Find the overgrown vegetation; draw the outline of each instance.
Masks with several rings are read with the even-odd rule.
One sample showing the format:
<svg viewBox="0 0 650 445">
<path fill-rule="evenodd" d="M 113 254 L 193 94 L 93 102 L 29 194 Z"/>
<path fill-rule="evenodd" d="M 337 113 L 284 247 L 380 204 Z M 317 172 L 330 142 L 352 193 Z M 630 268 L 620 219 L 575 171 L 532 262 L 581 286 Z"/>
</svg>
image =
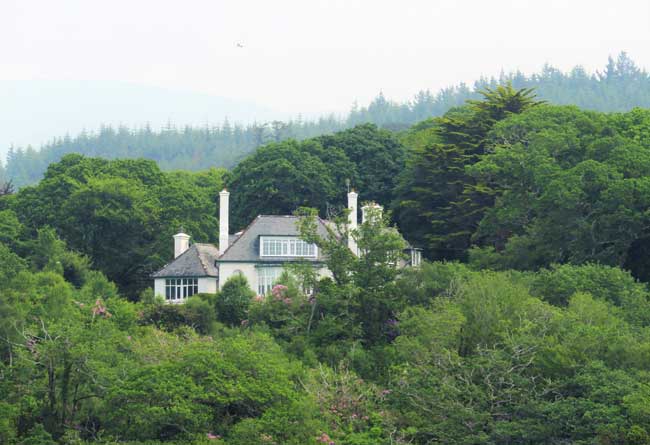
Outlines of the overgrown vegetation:
<svg viewBox="0 0 650 445">
<path fill-rule="evenodd" d="M 581 443 L 648 443 L 650 427 L 649 406 L 650 294 L 647 287 L 620 269 L 606 266 L 556 266 L 536 272 L 495 272 L 474 270 L 457 263 L 425 263 L 421 268 L 400 271 L 392 267 L 404 241 L 378 217 L 363 224 L 354 235 L 367 256 L 358 259 L 349 253 L 344 240 L 316 239 L 310 212 L 303 212 L 302 236 L 316 241 L 347 273 L 337 279 L 321 279 L 310 296 L 302 293 L 304 275 L 286 272 L 268 296 L 255 296 L 235 278 L 220 295 L 197 295 L 184 305 L 168 305 L 147 295 L 137 303 L 126 301 L 103 275 L 88 268 L 88 262 L 72 252 L 48 230 L 41 230 L 25 252 L 47 253 L 47 264 L 19 256 L 3 242 L 0 246 L 0 334 L 2 338 L 0 385 L 0 439 L 7 444 L 105 443 L 280 444 Z M 74 284 L 65 278 L 66 272 L 78 278 Z"/>
<path fill-rule="evenodd" d="M 0 199 L 0 443 L 12 445 L 43 444 L 351 444 L 648 444 L 650 440 L 650 271 L 646 262 L 650 200 L 650 113 L 642 109 L 610 114 L 542 103 L 533 93 L 507 84 L 484 91 L 482 97 L 398 134 L 367 124 L 329 136 L 265 145 L 231 171 L 163 172 L 151 160 L 106 160 L 70 155 L 51 165 L 41 183 L 15 192 L 10 186 Z M 237 229 L 259 213 L 297 213 L 301 237 L 318 245 L 333 276 L 318 280 L 310 267 L 300 264 L 287 269 L 268 295 L 254 295 L 243 277 L 234 276 L 217 295 L 196 294 L 183 305 L 168 305 L 153 296 L 147 274 L 172 256 L 171 234 L 181 226 L 198 241 L 216 241 L 216 195 L 225 183 L 231 188 Z M 372 210 L 357 230 L 349 234 L 342 205 L 347 181 L 367 198 L 386 204 L 384 214 Z M 410 269 L 396 268 L 406 244 L 400 233 L 423 247 L 431 261 Z M 331 236 L 322 238 L 315 229 L 317 215 L 329 217 Z M 347 247 L 347 235 L 354 236 L 363 256 L 355 257 Z"/>
</svg>

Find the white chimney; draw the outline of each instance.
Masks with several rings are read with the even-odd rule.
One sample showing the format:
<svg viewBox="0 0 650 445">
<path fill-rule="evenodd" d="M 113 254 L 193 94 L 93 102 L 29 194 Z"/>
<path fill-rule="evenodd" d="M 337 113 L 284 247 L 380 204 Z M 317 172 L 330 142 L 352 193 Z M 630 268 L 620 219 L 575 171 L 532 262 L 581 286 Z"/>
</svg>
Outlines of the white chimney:
<svg viewBox="0 0 650 445">
<path fill-rule="evenodd" d="M 366 222 L 370 217 L 371 213 L 374 219 L 381 219 L 383 211 L 383 207 L 374 202 L 364 205 L 362 208 L 362 224 Z"/>
<path fill-rule="evenodd" d="M 352 232 L 357 229 L 357 204 L 358 194 L 353 190 L 347 194 L 348 200 L 348 207 L 349 211 L 348 218 L 348 229 L 349 233 L 348 238 L 348 246 L 351 251 L 356 255 L 358 255 L 358 249 L 356 241 L 352 236 Z"/>
<path fill-rule="evenodd" d="M 218 248 L 220 253 L 223 253 L 228 248 L 229 240 L 229 192 L 224 188 L 219 194 L 220 198 L 219 213 L 219 244 Z"/>
<path fill-rule="evenodd" d="M 189 244 L 190 236 L 186 234 L 181 231 L 173 236 L 174 240 L 174 258 L 178 257 L 189 249 Z"/>
</svg>

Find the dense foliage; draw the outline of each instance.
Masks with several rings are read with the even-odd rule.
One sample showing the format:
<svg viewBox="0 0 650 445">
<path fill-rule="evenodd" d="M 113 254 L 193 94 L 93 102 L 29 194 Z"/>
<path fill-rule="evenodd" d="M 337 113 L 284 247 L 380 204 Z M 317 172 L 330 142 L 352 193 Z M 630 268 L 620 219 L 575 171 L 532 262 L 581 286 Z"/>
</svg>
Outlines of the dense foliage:
<svg viewBox="0 0 650 445">
<path fill-rule="evenodd" d="M 284 122 L 255 123 L 245 126 L 226 121 L 220 125 L 202 128 L 194 127 L 176 128 L 171 124 L 157 132 L 148 127 L 136 129 L 104 127 L 96 133 L 83 133 L 75 137 L 56 139 L 37 150 L 30 148 L 11 148 L 6 165 L 0 168 L 0 182 L 3 175 L 20 187 L 39 181 L 49 164 L 72 152 L 107 158 L 145 158 L 155 160 L 163 170 L 187 169 L 198 170 L 213 167 L 230 168 L 259 146 L 269 142 L 277 142 L 287 139 L 301 140 L 338 131 L 368 122 L 392 130 L 403 130 L 422 120 L 441 115 L 471 99 L 480 99 L 480 91 L 511 83 L 516 88 L 534 88 L 539 98 L 555 104 L 573 104 L 582 108 L 605 112 L 628 111 L 634 107 L 650 107 L 650 75 L 638 67 L 624 52 L 616 58 L 611 58 L 602 71 L 590 74 L 579 66 L 567 73 L 547 65 L 539 72 L 528 76 L 518 72 L 503 74 L 497 78 L 481 78 L 471 86 L 463 84 L 443 89 L 435 94 L 428 90 L 417 92 L 412 100 L 402 103 L 390 101 L 381 93 L 366 107 L 354 106 L 348 115 L 342 118 L 329 116 L 314 120 L 297 119 Z"/>
<path fill-rule="evenodd" d="M 260 148 L 234 168 L 227 182 L 229 188 L 236 191 L 232 197 L 233 223 L 236 228 L 243 228 L 259 214 L 290 214 L 300 206 L 309 206 L 318 208 L 324 217 L 329 209 L 342 206 L 346 201 L 346 184 L 363 191 L 363 200 L 371 200 L 388 203 L 392 201 L 397 178 L 404 165 L 405 149 L 393 134 L 372 124 L 366 124 L 328 136 L 324 136 L 300 142 L 293 140 L 270 144 Z"/>
<path fill-rule="evenodd" d="M 154 161 L 140 160 L 106 160 L 67 154 L 60 162 L 51 165 L 39 185 L 23 188 L 4 203 L 19 218 L 13 229 L 28 236 L 44 226 L 53 227 L 70 248 L 86 255 L 92 260 L 92 264 L 118 285 L 125 296 L 134 299 L 149 283 L 149 275 L 164 265 L 173 254 L 171 236 L 182 227 L 198 242 L 215 242 L 217 237 L 216 193 L 222 186 L 222 171 L 214 169 L 199 173 L 177 172 L 162 173 Z"/>
<path fill-rule="evenodd" d="M 480 160 L 491 148 L 488 135 L 496 124 L 500 121 L 539 105 L 530 90 L 515 90 L 510 84 L 483 92 L 483 101 L 469 101 L 467 106 L 446 114 L 429 125 L 423 125 L 423 131 L 418 127 L 404 139 L 412 148 L 407 168 L 403 171 L 400 183 L 399 198 L 395 204 L 400 222 L 414 240 L 427 247 L 431 256 L 448 259 L 462 259 L 468 248 L 476 225 L 482 218 L 486 208 L 490 208 L 499 189 L 498 180 L 493 184 L 488 181 L 478 182 L 468 175 L 467 168 Z"/>
<path fill-rule="evenodd" d="M 429 257 L 439 259 L 467 259 L 482 267 L 533 270 L 556 263 L 576 263 L 597 262 L 628 268 L 638 277 L 647 280 L 650 275 L 647 260 L 650 198 L 648 184 L 650 169 L 649 113 L 641 108 L 619 114 L 606 114 L 581 110 L 575 107 L 539 105 L 519 113 L 510 113 L 498 121 L 488 121 L 488 131 L 481 135 L 481 144 L 477 149 L 467 144 L 466 130 L 476 117 L 475 103 L 423 125 L 414 127 L 403 139 L 412 149 L 396 198 L 396 215 L 403 229 L 413 241 L 426 247 Z"/>
<path fill-rule="evenodd" d="M 352 257 L 343 238 L 319 238 L 314 229 L 313 211 L 302 211 L 302 236 L 319 244 L 328 254 L 335 277 L 314 282 L 308 270 L 298 267 L 285 273 L 269 295 L 251 297 L 235 279 L 222 294 L 193 296 L 185 305 L 166 305 L 146 293 L 140 303 L 127 302 L 101 273 L 92 271 L 84 258 L 68 250 L 51 229 L 42 229 L 32 238 L 6 233 L 0 244 L 0 398 L 0 442 L 8 444 L 260 444 L 410 444 L 506 443 L 645 444 L 650 440 L 650 357 L 650 291 L 618 267 L 560 265 L 534 273 L 477 271 L 456 263 L 425 263 L 420 269 L 395 269 L 404 240 L 376 214 L 353 233 L 365 257 Z M 337 234 L 347 235 L 344 219 L 329 228 Z M 5 209 L 3 221 L 15 218 Z M 315 291 L 304 295 L 305 283 Z M 224 319 L 232 328 L 216 322 Z"/>
<path fill-rule="evenodd" d="M 396 134 L 369 124 L 314 139 L 277 141 L 261 147 L 231 171 L 164 172 L 151 160 L 103 160 L 71 154 L 50 165 L 41 183 L 16 191 L 6 182 L 0 188 L 0 443 L 11 445 L 124 444 L 322 445 L 471 444 L 648 444 L 650 440 L 650 266 L 646 258 L 650 248 L 650 111 L 642 109 L 610 114 L 539 102 L 532 91 L 508 84 L 485 90 L 479 98 Z M 226 183 L 232 191 L 233 226 L 243 226 L 259 212 L 299 214 L 300 236 L 323 252 L 332 277 L 319 278 L 309 263 L 288 266 L 268 295 L 255 295 L 242 275 L 231 278 L 216 295 L 197 294 L 182 305 L 166 304 L 152 294 L 148 274 L 172 257 L 171 235 L 181 226 L 197 241 L 217 241 L 217 194 Z M 388 211 L 369 210 L 366 221 L 350 233 L 342 207 L 347 183 L 360 189 L 362 198 L 381 201 Z M 415 268 L 401 268 L 406 242 L 400 233 L 423 248 L 432 261 Z M 327 238 L 317 231 L 316 215 L 329 217 Z M 346 244 L 352 235 L 363 255 L 354 257 Z"/>
</svg>

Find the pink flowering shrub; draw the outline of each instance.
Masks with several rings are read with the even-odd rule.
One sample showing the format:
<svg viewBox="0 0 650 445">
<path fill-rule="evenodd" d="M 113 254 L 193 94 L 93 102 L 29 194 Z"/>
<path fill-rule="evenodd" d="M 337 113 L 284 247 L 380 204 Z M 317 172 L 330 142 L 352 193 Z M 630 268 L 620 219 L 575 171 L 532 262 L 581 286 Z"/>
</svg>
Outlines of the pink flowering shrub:
<svg viewBox="0 0 650 445">
<path fill-rule="evenodd" d="M 98 298 L 95 303 L 91 310 L 93 315 L 93 319 L 97 316 L 101 316 L 105 318 L 110 318 L 112 315 L 107 309 L 102 300 Z"/>
<path fill-rule="evenodd" d="M 317 442 L 320 443 L 330 445 L 335 445 L 335 442 L 330 438 L 328 434 L 324 433 L 323 433 L 317 438 Z"/>
<path fill-rule="evenodd" d="M 216 435 L 211 432 L 208 432 L 207 434 L 207 438 L 210 440 L 217 440 L 221 439 L 221 437 L 220 435 Z"/>
<path fill-rule="evenodd" d="M 272 288 L 271 293 L 273 297 L 276 301 L 282 301 L 286 304 L 290 304 L 291 302 L 291 298 L 287 297 L 287 295 L 288 287 L 279 283 Z"/>
</svg>

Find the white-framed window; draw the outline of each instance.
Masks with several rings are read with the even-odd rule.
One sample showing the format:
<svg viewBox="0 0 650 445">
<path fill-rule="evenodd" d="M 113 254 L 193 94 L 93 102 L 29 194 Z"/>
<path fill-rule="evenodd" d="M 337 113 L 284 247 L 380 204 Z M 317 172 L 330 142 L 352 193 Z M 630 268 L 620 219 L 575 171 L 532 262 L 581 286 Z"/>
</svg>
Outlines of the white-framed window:
<svg viewBox="0 0 650 445">
<path fill-rule="evenodd" d="M 261 256 L 286 257 L 311 257 L 313 258 L 317 256 L 317 246 L 312 243 L 308 243 L 296 237 L 262 236 L 260 240 L 261 247 L 260 252 Z"/>
<path fill-rule="evenodd" d="M 198 293 L 198 278 L 173 278 L 165 280 L 165 297 L 168 302 L 178 302 Z"/>
<path fill-rule="evenodd" d="M 271 290 L 281 275 L 283 271 L 283 267 L 258 267 L 258 295 L 264 295 L 271 291 Z"/>
</svg>

